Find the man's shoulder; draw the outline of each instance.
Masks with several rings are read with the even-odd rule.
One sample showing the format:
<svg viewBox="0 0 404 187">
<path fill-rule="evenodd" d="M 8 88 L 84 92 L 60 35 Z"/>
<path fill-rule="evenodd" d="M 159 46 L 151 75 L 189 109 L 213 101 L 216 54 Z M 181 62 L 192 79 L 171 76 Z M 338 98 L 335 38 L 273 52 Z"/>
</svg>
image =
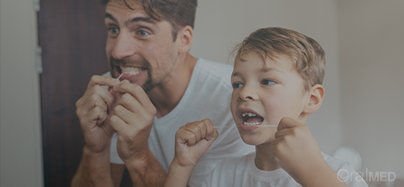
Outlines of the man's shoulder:
<svg viewBox="0 0 404 187">
<path fill-rule="evenodd" d="M 200 58 L 198 60 L 197 66 L 199 70 L 212 76 L 219 77 L 227 81 L 230 81 L 230 77 L 234 67 L 228 64 L 217 62 L 212 61 Z"/>
</svg>

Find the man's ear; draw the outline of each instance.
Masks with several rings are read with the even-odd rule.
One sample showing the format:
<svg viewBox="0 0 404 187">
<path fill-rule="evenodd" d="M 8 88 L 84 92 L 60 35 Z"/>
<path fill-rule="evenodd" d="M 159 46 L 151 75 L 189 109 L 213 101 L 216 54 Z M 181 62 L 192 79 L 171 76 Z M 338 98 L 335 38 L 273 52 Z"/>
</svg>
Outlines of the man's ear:
<svg viewBox="0 0 404 187">
<path fill-rule="evenodd" d="M 322 85 L 318 84 L 315 85 L 310 88 L 310 89 L 308 102 L 306 103 L 304 108 L 303 113 L 308 114 L 310 114 L 318 110 L 321 106 L 324 96 L 324 89 Z"/>
<path fill-rule="evenodd" d="M 187 53 L 190 49 L 192 44 L 193 38 L 193 29 L 191 26 L 187 25 L 178 31 L 177 39 L 179 43 L 179 53 Z"/>
</svg>

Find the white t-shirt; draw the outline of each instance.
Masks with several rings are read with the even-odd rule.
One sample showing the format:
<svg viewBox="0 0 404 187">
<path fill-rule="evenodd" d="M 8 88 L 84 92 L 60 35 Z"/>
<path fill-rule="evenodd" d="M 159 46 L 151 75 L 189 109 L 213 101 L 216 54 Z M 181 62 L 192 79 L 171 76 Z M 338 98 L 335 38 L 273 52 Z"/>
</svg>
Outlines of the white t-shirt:
<svg viewBox="0 0 404 187">
<path fill-rule="evenodd" d="M 198 59 L 193 71 L 189 84 L 181 100 L 178 104 L 171 112 L 159 119 L 155 118 L 148 142 L 151 151 L 163 169 L 167 172 L 175 154 L 175 133 L 179 128 L 187 123 L 209 118 L 217 127 L 219 133 L 219 137 L 212 145 L 208 151 L 198 162 L 191 175 L 189 182 L 189 186 L 199 186 L 220 160 L 236 155 L 245 155 L 253 151 L 254 147 L 245 144 L 240 137 L 230 112 L 230 98 L 232 90 L 230 81 L 232 70 L 232 66 L 202 59 Z M 116 145 L 117 141 L 117 134 L 113 135 L 111 149 L 111 163 L 124 164 L 117 153 Z"/>
<path fill-rule="evenodd" d="M 255 152 L 254 152 L 247 155 L 235 157 L 224 160 L 218 164 L 201 185 L 204 187 L 268 187 L 302 187 L 282 168 L 271 171 L 264 171 L 257 168 L 254 161 L 255 159 Z M 325 160 L 334 171 L 351 187 L 369 187 L 359 174 L 356 173 L 353 167 L 346 162 L 337 159 L 323 153 L 322 153 Z"/>
</svg>

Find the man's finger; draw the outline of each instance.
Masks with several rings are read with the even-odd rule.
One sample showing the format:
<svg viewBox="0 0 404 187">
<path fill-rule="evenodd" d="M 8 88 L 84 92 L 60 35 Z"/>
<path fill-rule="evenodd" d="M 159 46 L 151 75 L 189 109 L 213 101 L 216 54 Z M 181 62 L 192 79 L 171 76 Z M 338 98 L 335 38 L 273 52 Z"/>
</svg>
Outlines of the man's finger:
<svg viewBox="0 0 404 187">
<path fill-rule="evenodd" d="M 126 93 L 122 95 L 121 95 L 119 99 L 115 104 L 116 106 L 121 105 L 133 113 L 138 113 L 136 114 L 145 115 L 142 113 L 146 113 L 146 112 L 143 108 L 143 107 L 139 102 L 139 101 L 134 98 L 133 95 L 129 94 L 130 93 Z"/>
<path fill-rule="evenodd" d="M 102 99 L 105 104 L 106 102 L 109 107 L 114 101 L 114 96 L 109 91 L 105 89 L 100 86 L 95 86 L 94 88 L 94 92 L 99 95 Z"/>
<path fill-rule="evenodd" d="M 92 76 L 88 85 L 87 89 L 91 89 L 92 87 L 96 85 L 112 87 L 120 83 L 121 82 L 111 77 L 102 76 L 98 75 L 93 75 L 95 76 Z"/>
<path fill-rule="evenodd" d="M 127 125 L 122 119 L 115 115 L 113 115 L 110 119 L 110 124 L 115 131 L 118 132 L 123 131 L 126 127 Z"/>
<path fill-rule="evenodd" d="M 114 90 L 122 93 L 128 93 L 132 95 L 149 113 L 155 114 L 156 109 L 150 100 L 148 96 L 144 91 L 142 87 L 137 85 L 132 84 L 126 81 L 123 81 L 118 87 L 114 88 Z"/>
</svg>

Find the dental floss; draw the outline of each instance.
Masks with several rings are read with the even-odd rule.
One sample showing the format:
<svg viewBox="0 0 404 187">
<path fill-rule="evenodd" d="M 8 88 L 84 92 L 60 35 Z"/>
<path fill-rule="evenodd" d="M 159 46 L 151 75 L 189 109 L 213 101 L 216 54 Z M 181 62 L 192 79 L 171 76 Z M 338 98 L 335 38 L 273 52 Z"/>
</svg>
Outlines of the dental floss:
<svg viewBox="0 0 404 187">
<path fill-rule="evenodd" d="M 122 74 L 117 78 L 118 82 L 119 80 L 123 74 Z M 112 90 L 111 88 L 110 93 L 112 93 L 113 89 Z"/>
<path fill-rule="evenodd" d="M 184 155 L 195 165 L 196 165 L 194 161 L 192 161 L 192 160 L 185 152 L 187 143 L 185 143 L 184 150 Z"/>
<path fill-rule="evenodd" d="M 123 73 L 116 79 L 119 80 L 120 79 L 123 74 Z"/>
<path fill-rule="evenodd" d="M 260 127 L 276 127 L 279 125 L 257 125 Z M 234 126 L 232 125 L 227 125 L 223 126 L 215 126 L 215 128 L 225 127 Z"/>
<path fill-rule="evenodd" d="M 194 161 L 185 153 L 187 143 L 185 143 L 184 150 L 184 155 L 195 165 L 196 165 Z M 279 125 L 260 125 L 258 126 L 265 127 L 276 127 Z M 222 127 L 228 127 L 229 125 L 224 125 L 226 126 L 215 126 L 215 128 Z M 232 125 L 230 125 L 230 126 L 234 126 Z"/>
</svg>

